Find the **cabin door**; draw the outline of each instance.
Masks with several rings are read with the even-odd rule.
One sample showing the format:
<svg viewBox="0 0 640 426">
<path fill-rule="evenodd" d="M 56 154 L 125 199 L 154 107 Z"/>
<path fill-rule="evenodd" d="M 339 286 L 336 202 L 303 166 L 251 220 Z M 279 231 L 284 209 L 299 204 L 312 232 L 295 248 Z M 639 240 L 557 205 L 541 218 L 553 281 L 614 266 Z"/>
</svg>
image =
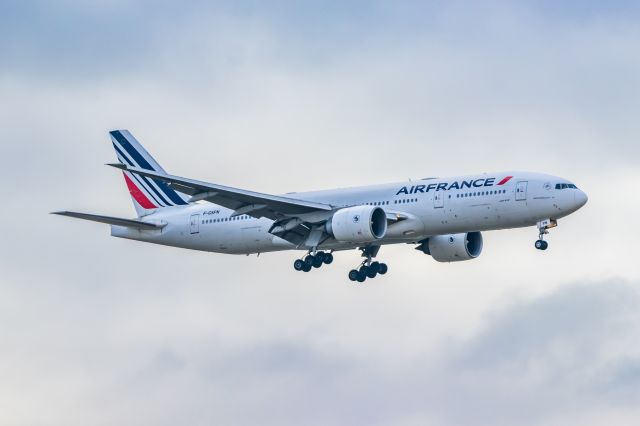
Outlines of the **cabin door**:
<svg viewBox="0 0 640 426">
<path fill-rule="evenodd" d="M 444 206 L 444 192 L 436 191 L 434 194 L 434 208 L 443 208 Z"/>
<path fill-rule="evenodd" d="M 194 214 L 190 216 L 190 232 L 191 234 L 195 234 L 199 233 L 199 229 L 200 215 L 198 214 Z"/>
<path fill-rule="evenodd" d="M 517 182 L 516 187 L 515 200 L 518 201 L 523 201 L 527 199 L 527 181 L 519 181 L 521 182 Z"/>
</svg>

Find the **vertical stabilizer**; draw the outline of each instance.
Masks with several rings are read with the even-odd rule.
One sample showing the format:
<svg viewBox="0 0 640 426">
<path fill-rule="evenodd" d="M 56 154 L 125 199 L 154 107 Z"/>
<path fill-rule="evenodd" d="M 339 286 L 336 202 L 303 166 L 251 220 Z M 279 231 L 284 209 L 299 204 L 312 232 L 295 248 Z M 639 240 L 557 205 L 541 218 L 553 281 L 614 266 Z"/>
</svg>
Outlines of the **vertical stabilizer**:
<svg viewBox="0 0 640 426">
<path fill-rule="evenodd" d="M 187 204 L 186 196 L 172 189 L 164 182 L 124 171 L 123 175 L 128 189 L 130 193 L 137 213 L 139 217 L 149 214 L 157 209 Z M 115 130 L 110 132 L 111 140 L 119 162 L 126 165 L 162 173 L 167 173 L 133 136 L 128 130 Z"/>
</svg>

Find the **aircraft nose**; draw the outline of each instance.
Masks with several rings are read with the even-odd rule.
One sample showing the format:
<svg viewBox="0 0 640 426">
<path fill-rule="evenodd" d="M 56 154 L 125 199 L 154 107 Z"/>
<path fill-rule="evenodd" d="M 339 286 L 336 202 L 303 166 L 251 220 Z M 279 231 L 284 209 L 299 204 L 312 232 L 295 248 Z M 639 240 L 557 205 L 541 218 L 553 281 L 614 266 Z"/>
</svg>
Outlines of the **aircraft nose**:
<svg viewBox="0 0 640 426">
<path fill-rule="evenodd" d="M 580 208 L 586 204 L 588 200 L 588 195 L 587 197 L 586 193 L 581 190 L 576 190 L 574 196 L 574 200 L 576 204 L 576 208 Z"/>
</svg>

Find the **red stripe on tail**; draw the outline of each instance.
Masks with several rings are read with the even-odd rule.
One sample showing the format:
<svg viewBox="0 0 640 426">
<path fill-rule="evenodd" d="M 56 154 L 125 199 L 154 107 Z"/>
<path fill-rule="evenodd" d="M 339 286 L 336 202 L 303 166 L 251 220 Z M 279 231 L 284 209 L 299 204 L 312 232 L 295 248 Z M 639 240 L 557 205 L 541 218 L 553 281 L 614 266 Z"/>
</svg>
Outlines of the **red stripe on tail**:
<svg viewBox="0 0 640 426">
<path fill-rule="evenodd" d="M 154 209 L 158 207 L 152 203 L 146 196 L 130 179 L 124 172 L 123 174 L 127 186 L 132 197 L 137 201 L 139 205 L 146 209 Z"/>
<path fill-rule="evenodd" d="M 509 181 L 513 176 L 508 176 L 504 178 L 496 185 L 503 185 Z"/>
</svg>

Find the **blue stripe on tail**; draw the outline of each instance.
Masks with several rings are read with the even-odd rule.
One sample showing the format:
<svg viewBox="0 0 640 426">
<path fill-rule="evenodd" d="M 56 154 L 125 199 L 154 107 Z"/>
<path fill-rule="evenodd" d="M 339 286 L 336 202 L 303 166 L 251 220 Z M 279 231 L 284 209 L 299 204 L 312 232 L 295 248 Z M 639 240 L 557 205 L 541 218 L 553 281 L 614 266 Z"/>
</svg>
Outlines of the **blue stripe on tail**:
<svg viewBox="0 0 640 426">
<path fill-rule="evenodd" d="M 163 204 L 166 206 L 172 206 L 173 204 L 165 200 L 151 183 L 148 178 L 134 173 L 129 173 L 130 176 L 134 178 L 134 179 L 142 189 L 146 190 L 148 196 L 149 196 L 155 201 L 157 205 L 162 206 Z M 123 158 L 129 165 L 133 167 L 137 167 L 127 156 L 125 156 L 115 143 L 113 145 L 119 157 Z"/>
<path fill-rule="evenodd" d="M 124 148 L 131 158 L 140 168 L 148 170 L 157 171 L 151 165 L 136 149 L 126 138 L 120 131 L 112 131 L 110 133 L 123 148 Z M 156 179 L 151 179 L 166 196 L 176 205 L 186 205 L 187 203 L 171 188 L 164 182 Z M 164 201 L 163 197 L 159 194 L 156 194 L 167 204 L 171 204 L 170 202 Z M 155 189 L 152 185 L 149 186 L 157 193 Z M 146 182 L 147 180 L 143 177 Z"/>
</svg>

